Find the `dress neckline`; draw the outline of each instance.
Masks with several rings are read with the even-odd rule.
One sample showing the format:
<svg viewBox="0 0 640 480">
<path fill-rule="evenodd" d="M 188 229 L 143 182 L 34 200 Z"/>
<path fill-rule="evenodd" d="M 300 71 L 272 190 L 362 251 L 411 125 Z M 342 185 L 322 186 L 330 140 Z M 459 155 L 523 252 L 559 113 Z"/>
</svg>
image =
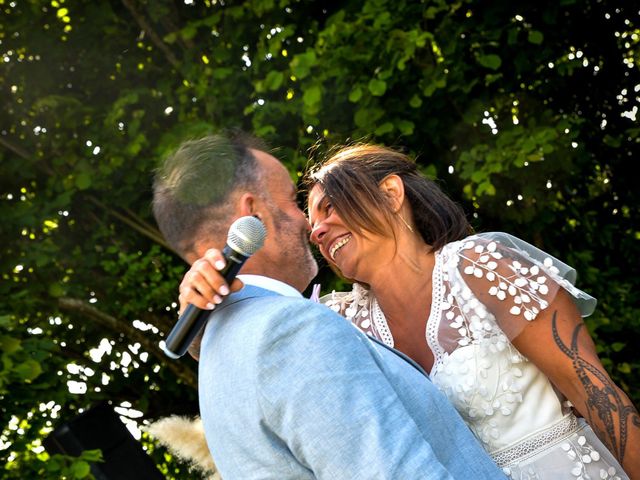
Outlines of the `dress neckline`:
<svg viewBox="0 0 640 480">
<path fill-rule="evenodd" d="M 441 312 L 445 288 L 444 285 L 442 271 L 442 255 L 443 249 L 439 249 L 435 254 L 434 268 L 432 274 L 432 295 L 431 308 L 425 329 L 425 337 L 428 345 L 433 355 L 433 364 L 427 375 L 432 379 L 432 372 L 435 372 L 436 367 L 442 360 L 444 351 L 437 339 L 437 334 L 441 320 Z"/>
<path fill-rule="evenodd" d="M 442 248 L 434 253 L 434 265 L 432 273 L 432 280 L 431 284 L 432 296 L 431 306 L 425 327 L 425 339 L 434 356 L 434 362 L 429 372 L 425 372 L 430 377 L 441 356 L 442 349 L 438 345 L 436 335 L 440 321 L 439 317 L 442 301 L 442 297 L 444 290 L 441 279 L 441 256 Z M 394 339 L 383 311 L 374 295 L 371 295 L 370 311 L 372 320 L 379 335 L 382 342 L 389 347 L 394 348 Z M 435 328 L 431 328 L 431 324 L 435 324 Z"/>
</svg>

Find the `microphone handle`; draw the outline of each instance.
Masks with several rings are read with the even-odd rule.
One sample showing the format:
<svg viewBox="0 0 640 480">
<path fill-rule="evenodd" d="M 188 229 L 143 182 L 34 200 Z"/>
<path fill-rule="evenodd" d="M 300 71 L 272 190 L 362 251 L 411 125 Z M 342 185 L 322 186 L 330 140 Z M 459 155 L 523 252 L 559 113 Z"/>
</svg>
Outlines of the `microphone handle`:
<svg viewBox="0 0 640 480">
<path fill-rule="evenodd" d="M 189 304 L 178 320 L 176 324 L 170 332 L 165 342 L 164 351 L 166 355 L 173 359 L 177 359 L 184 355 L 195 338 L 201 331 L 206 323 L 211 311 L 199 309 L 192 304 Z M 219 272 L 228 284 L 232 282 L 248 257 L 234 250 L 226 244 L 222 252 L 226 262 L 225 267 Z"/>
</svg>

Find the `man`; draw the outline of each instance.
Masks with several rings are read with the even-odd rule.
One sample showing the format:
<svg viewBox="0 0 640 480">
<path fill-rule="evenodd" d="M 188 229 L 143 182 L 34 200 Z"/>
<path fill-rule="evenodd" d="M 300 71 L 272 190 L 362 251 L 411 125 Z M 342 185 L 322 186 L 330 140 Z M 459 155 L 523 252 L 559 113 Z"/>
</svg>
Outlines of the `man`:
<svg viewBox="0 0 640 480">
<path fill-rule="evenodd" d="M 262 478 L 285 479 L 341 479 L 504 478 L 446 399 L 433 386 L 419 367 L 400 353 L 372 341 L 327 307 L 302 299 L 300 294 L 318 272 L 308 244 L 309 226 L 296 201 L 296 189 L 283 165 L 261 147 L 255 147 L 239 138 L 218 135 L 184 143 L 160 168 L 154 186 L 154 214 L 166 239 L 190 264 L 210 249 L 223 247 L 229 225 L 240 216 L 255 215 L 263 221 L 268 232 L 264 246 L 242 266 L 242 279 L 246 286 L 216 307 L 207 326 L 200 351 L 199 384 L 201 413 L 209 447 L 224 480 Z"/>
</svg>

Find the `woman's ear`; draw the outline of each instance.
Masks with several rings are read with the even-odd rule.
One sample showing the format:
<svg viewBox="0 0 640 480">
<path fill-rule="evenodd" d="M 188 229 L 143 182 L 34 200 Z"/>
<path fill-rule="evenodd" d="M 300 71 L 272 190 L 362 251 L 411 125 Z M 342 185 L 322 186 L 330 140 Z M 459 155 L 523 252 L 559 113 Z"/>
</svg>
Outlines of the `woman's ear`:
<svg viewBox="0 0 640 480">
<path fill-rule="evenodd" d="M 384 178 L 380 183 L 380 188 L 383 193 L 389 200 L 392 208 L 394 212 L 399 211 L 403 203 L 405 194 L 404 189 L 404 184 L 401 178 L 398 175 L 392 174 Z"/>
</svg>

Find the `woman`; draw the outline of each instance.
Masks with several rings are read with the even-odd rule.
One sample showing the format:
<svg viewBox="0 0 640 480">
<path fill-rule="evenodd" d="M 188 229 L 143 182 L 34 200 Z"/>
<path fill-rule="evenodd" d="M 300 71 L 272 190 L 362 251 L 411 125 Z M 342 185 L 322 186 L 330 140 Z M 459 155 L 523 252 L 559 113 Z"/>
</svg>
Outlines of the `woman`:
<svg viewBox="0 0 640 480">
<path fill-rule="evenodd" d="M 322 300 L 360 329 L 414 358 L 448 397 L 493 458 L 513 478 L 640 478 L 640 416 L 625 394 L 611 381 L 597 356 L 595 347 L 580 318 L 593 312 L 596 300 L 573 286 L 575 270 L 525 242 L 502 232 L 473 235 L 462 211 L 435 184 L 419 174 L 415 165 L 400 153 L 379 146 L 359 145 L 341 150 L 308 176 L 311 238 L 326 259 L 355 283 L 352 292 L 331 294 Z M 219 292 L 221 282 L 212 266 L 217 257 L 214 251 L 209 261 L 194 264 L 195 277 L 187 274 L 181 286 L 181 300 L 202 307 Z"/>
</svg>

